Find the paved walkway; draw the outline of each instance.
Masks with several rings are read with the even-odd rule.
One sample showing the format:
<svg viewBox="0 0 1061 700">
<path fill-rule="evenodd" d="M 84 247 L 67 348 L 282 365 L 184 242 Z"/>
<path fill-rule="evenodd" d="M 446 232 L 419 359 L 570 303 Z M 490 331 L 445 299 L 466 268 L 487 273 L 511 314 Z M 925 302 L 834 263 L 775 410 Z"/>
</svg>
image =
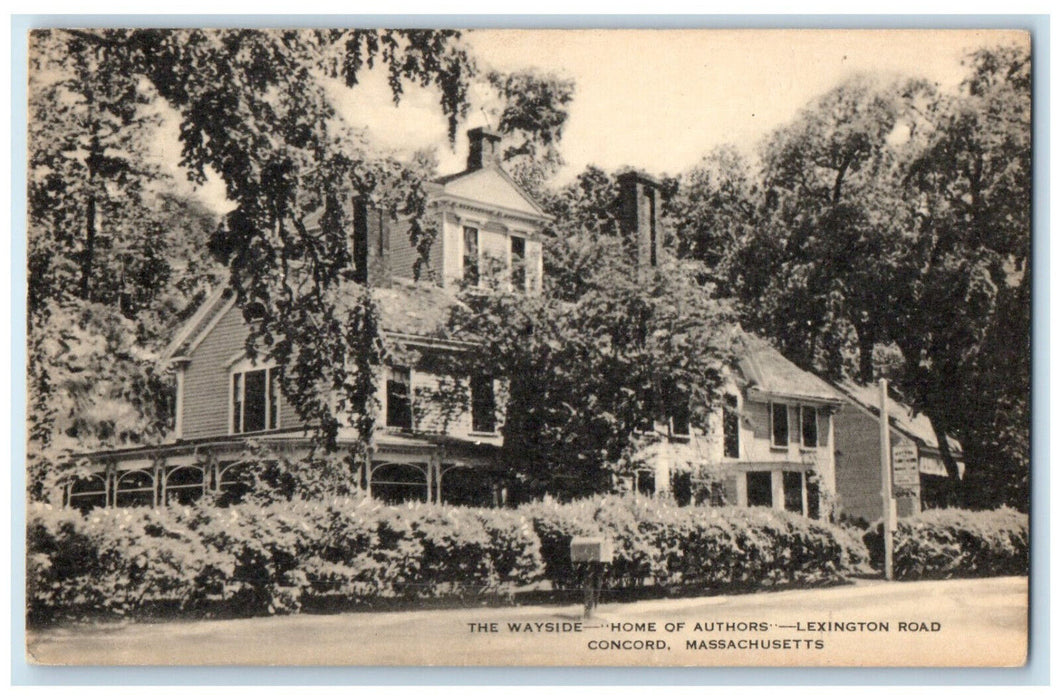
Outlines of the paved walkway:
<svg viewBox="0 0 1061 700">
<path fill-rule="evenodd" d="M 603 605 L 596 619 L 584 621 L 579 606 L 540 606 L 294 616 L 217 621 L 189 621 L 148 624 L 97 624 L 55 628 L 26 634 L 30 662 L 54 664 L 133 665 L 248 664 L 297 665 L 586 665 L 741 666 L 749 665 L 874 666 L 1012 666 L 1024 664 L 1027 645 L 1027 578 L 1005 578 L 909 583 L 861 582 L 852 586 L 743 595 L 659 600 Z"/>
</svg>

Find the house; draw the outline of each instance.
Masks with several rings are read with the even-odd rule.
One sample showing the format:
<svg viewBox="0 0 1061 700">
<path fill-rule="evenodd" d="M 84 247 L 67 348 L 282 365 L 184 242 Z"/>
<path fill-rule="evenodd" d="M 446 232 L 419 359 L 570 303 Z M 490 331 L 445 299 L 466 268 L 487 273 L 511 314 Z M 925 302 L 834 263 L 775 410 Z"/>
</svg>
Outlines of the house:
<svg viewBox="0 0 1061 700">
<path fill-rule="evenodd" d="M 662 437 L 654 441 L 639 456 L 648 467 L 638 474 L 636 488 L 643 491 L 670 492 L 679 503 L 706 501 L 718 504 L 773 507 L 815 518 L 828 516 L 837 491 L 833 446 L 836 439 L 833 417 L 842 404 L 842 396 L 823 380 L 791 363 L 766 341 L 746 333 L 739 340 L 738 360 L 725 377 L 723 408 L 715 412 L 706 426 L 691 426 L 688 421 L 671 419 L 669 425 L 656 425 L 655 433 Z"/>
<path fill-rule="evenodd" d="M 881 488 L 880 388 L 845 381 L 836 385 L 844 397 L 844 403 L 836 415 L 836 466 L 839 504 L 843 513 L 851 517 L 872 522 L 881 518 L 883 511 Z M 895 490 L 897 515 L 901 517 L 915 516 L 925 509 L 944 506 L 952 489 L 953 478 L 949 476 L 943 461 L 938 440 L 930 419 L 925 414 L 915 414 L 911 408 L 889 396 L 888 403 L 889 433 L 892 449 L 901 444 L 911 446 L 916 452 L 920 483 L 913 487 Z M 965 474 L 961 444 L 948 436 L 948 447 L 958 466 L 959 479 Z"/>
<path fill-rule="evenodd" d="M 437 353 L 467 352 L 469 347 L 442 340 L 437 333 L 461 283 L 486 284 L 488 274 L 502 274 L 506 283 L 531 295 L 540 292 L 542 284 L 542 228 L 550 217 L 500 166 L 500 134 L 482 127 L 468 131 L 470 145 L 466 170 L 428 183 L 427 211 L 437 233 L 419 282 L 412 281 L 418 254 L 408 239 L 409 222 L 392 218 L 366 200 L 355 201 L 352 249 L 355 281 L 369 286 L 379 307 L 383 332 L 391 341 L 416 350 L 415 365 L 386 367 L 379 383 L 380 424 L 361 474 L 362 485 L 379 498 L 500 504 L 505 500 L 504 482 L 494 470 L 494 455 L 501 443 L 505 383 L 490 377 L 466 377 L 470 401 L 459 411 L 444 411 L 419 398 L 430 394 L 444 379 L 430 370 Z M 247 358 L 244 345 L 249 331 L 231 289 L 217 289 L 178 332 L 162 357 L 176 369 L 175 431 L 166 445 L 112 450 L 91 455 L 94 472 L 66 486 L 65 503 L 73 507 L 153 505 L 192 501 L 207 492 L 217 493 L 222 502 L 239 499 L 247 480 L 242 464 L 249 437 L 276 450 L 298 456 L 308 448 L 308 432 L 278 389 L 274 366 Z M 341 429 L 339 445 L 359 442 L 353 428 Z"/>
<path fill-rule="evenodd" d="M 467 377 L 467 403 L 452 412 L 431 401 L 432 392 L 448 379 L 432 369 L 440 355 L 472 351 L 473 347 L 445 339 L 439 332 L 461 284 L 487 284 L 489 275 L 527 294 L 541 293 L 543 277 L 541 230 L 549 219 L 538 204 L 499 166 L 500 135 L 484 128 L 470 130 L 467 169 L 429 183 L 427 208 L 439 234 L 427 254 L 420 281 L 412 281 L 419 256 L 408 238 L 409 222 L 391 217 L 365 200 L 355 202 L 351 249 L 356 284 L 369 286 L 380 309 L 382 329 L 391 342 L 415 350 L 415 363 L 380 368 L 378 403 L 382 409 L 367 460 L 359 466 L 361 483 L 374 496 L 391 501 L 411 499 L 485 505 L 506 503 L 506 475 L 497 469 L 505 402 L 506 382 L 493 377 Z M 779 508 L 818 518 L 829 511 L 837 493 L 833 417 L 844 401 L 837 389 L 791 363 L 765 341 L 746 334 L 741 339 L 740 358 L 726 378 L 725 405 L 705 426 L 692 425 L 687 410 L 675 410 L 665 425 L 657 423 L 645 429 L 632 488 L 674 495 L 679 502 L 702 501 Z M 189 502 L 211 491 L 223 502 L 237 501 L 246 488 L 245 453 L 249 439 L 296 458 L 310 447 L 306 429 L 278 389 L 274 366 L 245 356 L 248 328 L 232 292 L 225 288 L 216 290 L 179 331 L 163 355 L 176 373 L 176 423 L 172 438 L 166 445 L 114 450 L 92 456 L 98 469 L 67 488 L 66 503 L 74 507 L 148 505 Z M 660 263 L 663 247 L 659 182 L 643 173 L 629 172 L 619 175 L 619 226 L 643 272 Z M 360 446 L 360 437 L 352 427 L 339 430 L 338 445 Z"/>
</svg>

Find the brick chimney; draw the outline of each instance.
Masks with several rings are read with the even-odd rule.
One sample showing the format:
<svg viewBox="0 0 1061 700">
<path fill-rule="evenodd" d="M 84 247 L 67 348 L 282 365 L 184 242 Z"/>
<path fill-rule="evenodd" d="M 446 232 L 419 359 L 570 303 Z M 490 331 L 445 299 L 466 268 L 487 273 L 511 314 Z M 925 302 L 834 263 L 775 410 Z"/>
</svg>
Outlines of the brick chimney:
<svg viewBox="0 0 1061 700">
<path fill-rule="evenodd" d="M 502 137 L 500 133 L 486 127 L 479 127 L 468 130 L 467 134 L 469 141 L 469 150 L 467 162 L 467 170 L 472 171 L 491 166 L 499 166 L 501 161 L 500 142 Z"/>
<path fill-rule="evenodd" d="M 360 284 L 385 287 L 390 285 L 391 279 L 390 240 L 392 223 L 383 209 L 373 204 L 366 197 L 356 197 L 353 202 L 353 230 L 351 251 L 354 270 L 354 280 Z"/>
<path fill-rule="evenodd" d="M 617 176 L 620 192 L 619 222 L 621 231 L 627 239 L 636 242 L 638 269 L 643 272 L 658 265 L 661 258 L 662 248 L 662 232 L 659 196 L 660 182 L 642 172 L 628 171 Z"/>
</svg>

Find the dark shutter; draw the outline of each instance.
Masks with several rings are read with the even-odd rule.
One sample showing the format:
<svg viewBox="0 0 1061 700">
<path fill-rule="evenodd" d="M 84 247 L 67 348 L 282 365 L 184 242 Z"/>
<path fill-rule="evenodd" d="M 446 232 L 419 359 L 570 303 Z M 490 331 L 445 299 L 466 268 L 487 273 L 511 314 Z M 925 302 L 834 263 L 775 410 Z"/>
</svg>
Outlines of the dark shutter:
<svg viewBox="0 0 1061 700">
<path fill-rule="evenodd" d="M 737 411 L 737 397 L 730 395 L 726 395 L 723 411 L 724 456 L 730 458 L 739 458 L 740 454 L 739 429 L 739 415 Z"/>
</svg>

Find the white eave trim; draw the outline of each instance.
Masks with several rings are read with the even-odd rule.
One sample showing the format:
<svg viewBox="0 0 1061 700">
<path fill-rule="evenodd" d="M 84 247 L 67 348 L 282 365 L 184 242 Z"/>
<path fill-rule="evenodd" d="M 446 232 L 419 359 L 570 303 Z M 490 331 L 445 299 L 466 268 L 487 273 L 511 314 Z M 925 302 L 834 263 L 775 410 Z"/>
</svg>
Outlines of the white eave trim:
<svg viewBox="0 0 1061 700">
<path fill-rule="evenodd" d="M 174 338 L 161 354 L 162 361 L 172 361 L 178 359 L 173 356 L 188 339 L 220 300 L 228 289 L 228 284 L 221 284 L 212 292 L 208 295 L 199 308 L 182 326 Z M 183 355 L 189 355 L 192 348 L 189 348 Z"/>
<path fill-rule="evenodd" d="M 825 406 L 834 406 L 838 407 L 843 405 L 844 401 L 841 397 L 832 398 L 828 398 L 816 396 L 809 396 L 797 394 L 781 394 L 767 391 L 754 387 L 748 387 L 747 392 L 748 398 L 753 401 L 792 404 L 798 403 Z"/>
<path fill-rule="evenodd" d="M 553 217 L 546 214 L 538 214 L 519 210 L 491 203 L 464 197 L 450 193 L 443 193 L 434 197 L 431 203 L 436 205 L 441 204 L 447 204 L 454 205 L 496 216 L 537 224 L 545 224 L 553 221 Z"/>
</svg>

